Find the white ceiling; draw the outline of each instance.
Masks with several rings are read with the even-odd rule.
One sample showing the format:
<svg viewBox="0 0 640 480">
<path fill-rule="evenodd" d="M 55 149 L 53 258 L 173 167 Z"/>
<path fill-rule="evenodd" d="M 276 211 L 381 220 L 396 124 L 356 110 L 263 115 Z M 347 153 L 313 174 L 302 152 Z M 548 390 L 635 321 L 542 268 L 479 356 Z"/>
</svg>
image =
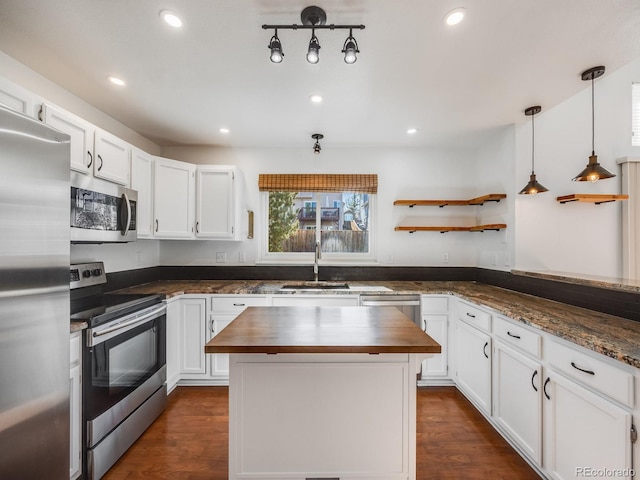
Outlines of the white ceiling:
<svg viewBox="0 0 640 480">
<path fill-rule="evenodd" d="M 199 144 L 233 146 L 312 146 L 311 133 L 324 133 L 323 150 L 335 146 L 424 146 L 467 145 L 490 131 L 523 119 L 523 109 L 539 103 L 546 110 L 591 84 L 580 79 L 580 72 L 596 65 L 606 65 L 606 75 L 640 56 L 640 0 L 319 0 L 315 3 L 326 10 L 328 24 L 365 24 L 367 29 L 354 32 L 361 51 L 356 64 L 346 65 L 340 52 L 347 30 L 317 31 L 321 46 L 319 64 L 307 64 L 305 57 L 310 31 L 279 30 L 285 56 L 281 64 L 270 63 L 268 45 L 272 32 L 261 29 L 262 24 L 300 24 L 300 11 L 313 2 L 288 0 L 0 0 L 0 49 L 160 145 Z M 159 20 L 160 9 L 177 11 L 185 23 L 181 30 L 172 29 Z M 460 5 L 466 9 L 466 19 L 455 28 L 444 25 L 445 13 Z M 107 75 L 122 76 L 127 87 L 114 87 L 105 80 Z M 321 105 L 311 104 L 308 97 L 317 92 L 325 98 Z M 419 129 L 417 135 L 407 136 L 409 126 Z M 221 126 L 231 129 L 227 136 L 218 132 Z"/>
</svg>

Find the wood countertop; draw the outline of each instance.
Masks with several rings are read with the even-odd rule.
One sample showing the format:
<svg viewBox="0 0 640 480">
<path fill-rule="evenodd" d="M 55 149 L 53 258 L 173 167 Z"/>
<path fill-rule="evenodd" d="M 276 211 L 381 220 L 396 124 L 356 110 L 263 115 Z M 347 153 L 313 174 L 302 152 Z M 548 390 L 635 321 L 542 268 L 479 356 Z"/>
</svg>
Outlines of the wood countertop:
<svg viewBox="0 0 640 480">
<path fill-rule="evenodd" d="M 371 354 L 392 353 L 441 353 L 441 346 L 394 307 L 249 307 L 230 324 L 205 345 L 205 353 L 367 353 Z"/>
</svg>

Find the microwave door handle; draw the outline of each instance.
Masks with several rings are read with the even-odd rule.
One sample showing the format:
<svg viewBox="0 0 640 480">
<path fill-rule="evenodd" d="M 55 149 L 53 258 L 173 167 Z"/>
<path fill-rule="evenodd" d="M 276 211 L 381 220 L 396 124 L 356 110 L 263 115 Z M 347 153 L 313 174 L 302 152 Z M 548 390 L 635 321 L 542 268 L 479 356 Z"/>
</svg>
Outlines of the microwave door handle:
<svg viewBox="0 0 640 480">
<path fill-rule="evenodd" d="M 123 224 L 123 228 L 121 232 L 123 236 L 127 234 L 129 230 L 130 226 L 131 218 L 131 205 L 127 195 L 124 192 L 121 197 L 123 202 L 122 204 L 121 213 L 123 216 L 126 215 L 126 220 Z"/>
</svg>

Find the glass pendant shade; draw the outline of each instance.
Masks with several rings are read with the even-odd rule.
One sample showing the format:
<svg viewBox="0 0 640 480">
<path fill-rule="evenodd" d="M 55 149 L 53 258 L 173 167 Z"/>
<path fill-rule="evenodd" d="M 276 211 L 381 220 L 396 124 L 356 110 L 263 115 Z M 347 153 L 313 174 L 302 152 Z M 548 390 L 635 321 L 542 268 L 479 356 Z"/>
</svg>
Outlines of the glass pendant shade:
<svg viewBox="0 0 640 480">
<path fill-rule="evenodd" d="M 518 194 L 533 194 L 542 193 L 548 191 L 548 189 L 539 183 L 536 179 L 535 173 L 530 174 L 530 180 L 526 186 Z"/>
<path fill-rule="evenodd" d="M 585 169 L 582 170 L 577 176 L 572 179 L 574 181 L 586 181 L 595 182 L 601 179 L 605 179 L 615 177 L 616 175 L 610 172 L 600 165 L 597 161 L 597 156 L 592 151 L 592 155 L 589 157 L 589 161 Z"/>
</svg>

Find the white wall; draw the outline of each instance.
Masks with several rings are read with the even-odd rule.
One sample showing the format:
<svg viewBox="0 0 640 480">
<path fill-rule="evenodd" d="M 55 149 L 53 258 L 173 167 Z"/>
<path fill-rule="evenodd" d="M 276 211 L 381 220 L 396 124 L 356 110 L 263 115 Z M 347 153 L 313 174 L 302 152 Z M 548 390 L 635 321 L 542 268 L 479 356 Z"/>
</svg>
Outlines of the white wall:
<svg viewBox="0 0 640 480">
<path fill-rule="evenodd" d="M 475 152 L 470 150 L 440 150 L 412 148 L 336 148 L 325 142 L 321 155 L 313 155 L 311 142 L 306 149 L 184 147 L 170 147 L 163 149 L 163 156 L 199 164 L 235 164 L 242 170 L 245 179 L 246 207 L 254 211 L 256 216 L 255 239 L 238 242 L 162 242 L 160 248 L 160 264 L 165 265 L 214 265 L 216 252 L 227 252 L 228 263 L 252 263 L 259 260 L 260 237 L 265 234 L 260 195 L 257 185 L 259 173 L 378 173 L 376 248 L 378 261 L 385 265 L 408 266 L 474 266 L 476 262 L 475 242 L 477 233 L 453 232 L 442 234 L 435 232 L 395 232 L 394 227 L 400 224 L 449 225 L 473 225 L 476 221 L 476 207 L 417 207 L 413 208 L 393 206 L 394 200 L 428 198 L 444 199 L 469 198 L 487 193 L 475 182 L 473 173 L 469 174 L 476 164 Z M 448 263 L 443 263 L 444 252 L 450 257 Z M 496 232 L 487 232 L 488 237 Z"/>
<path fill-rule="evenodd" d="M 619 176 L 612 179 L 602 180 L 595 183 L 570 181 L 586 166 L 591 150 L 591 82 L 585 82 L 583 91 L 550 110 L 544 110 L 535 117 L 535 169 L 538 181 L 549 189 L 547 193 L 535 195 L 517 195 L 515 202 L 515 222 L 516 268 L 524 270 L 550 270 L 577 274 L 621 277 L 621 203 L 596 205 L 588 203 L 571 203 L 560 205 L 555 197 L 575 193 L 620 193 L 620 169 L 616 162 L 619 157 L 640 155 L 640 147 L 631 147 L 631 82 L 640 80 L 640 61 L 636 61 L 615 72 L 609 72 L 595 81 L 595 151 L 601 164 Z M 531 169 L 531 119 L 522 115 L 523 120 L 516 128 L 516 149 L 517 163 L 515 175 L 518 190 L 527 183 Z"/>
</svg>

